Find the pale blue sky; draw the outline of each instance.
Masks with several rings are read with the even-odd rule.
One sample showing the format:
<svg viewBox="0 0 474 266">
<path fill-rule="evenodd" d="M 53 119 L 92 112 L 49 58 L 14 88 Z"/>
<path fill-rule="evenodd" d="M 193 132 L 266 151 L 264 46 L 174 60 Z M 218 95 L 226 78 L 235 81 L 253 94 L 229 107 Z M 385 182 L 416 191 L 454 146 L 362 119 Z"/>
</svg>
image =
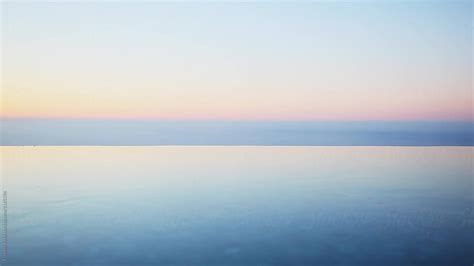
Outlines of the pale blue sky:
<svg viewBox="0 0 474 266">
<path fill-rule="evenodd" d="M 220 3 L 103 2 L 93 1 L 84 3 L 31 3 L 3 2 L 2 58 L 4 78 L 2 96 L 2 114 L 9 117 L 120 118 L 316 120 L 472 120 L 472 5 L 470 1 L 297 2 Z"/>
</svg>

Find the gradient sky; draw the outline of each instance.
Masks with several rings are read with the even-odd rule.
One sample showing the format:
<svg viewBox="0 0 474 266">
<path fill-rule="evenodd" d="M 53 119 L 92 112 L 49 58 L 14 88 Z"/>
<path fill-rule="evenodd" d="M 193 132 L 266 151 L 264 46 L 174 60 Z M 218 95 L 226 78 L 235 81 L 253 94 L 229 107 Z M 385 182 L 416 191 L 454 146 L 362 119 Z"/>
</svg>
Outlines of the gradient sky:
<svg viewBox="0 0 474 266">
<path fill-rule="evenodd" d="M 2 2 L 2 117 L 122 118 L 194 119 L 345 120 L 472 120 L 472 42 L 472 1 L 338 2 L 288 3 L 210 3 L 104 2 L 94 1 L 82 3 L 36 3 Z"/>
</svg>

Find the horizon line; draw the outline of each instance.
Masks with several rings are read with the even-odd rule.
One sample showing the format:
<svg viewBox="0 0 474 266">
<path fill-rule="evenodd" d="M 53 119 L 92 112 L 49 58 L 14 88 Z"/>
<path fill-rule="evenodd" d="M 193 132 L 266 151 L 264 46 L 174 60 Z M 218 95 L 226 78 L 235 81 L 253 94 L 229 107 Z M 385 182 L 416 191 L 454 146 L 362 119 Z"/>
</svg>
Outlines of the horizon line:
<svg viewBox="0 0 474 266">
<path fill-rule="evenodd" d="M 348 119 L 326 119 L 318 118 L 312 119 L 308 118 L 294 119 L 256 118 L 248 119 L 250 118 L 175 118 L 153 117 L 33 117 L 10 117 L 0 116 L 0 121 L 15 120 L 47 120 L 90 121 L 99 121 L 103 120 L 110 121 L 162 121 L 185 122 L 453 122 L 474 123 L 474 118 L 466 119 L 395 119 L 391 118 L 381 119 L 360 118 Z"/>
</svg>

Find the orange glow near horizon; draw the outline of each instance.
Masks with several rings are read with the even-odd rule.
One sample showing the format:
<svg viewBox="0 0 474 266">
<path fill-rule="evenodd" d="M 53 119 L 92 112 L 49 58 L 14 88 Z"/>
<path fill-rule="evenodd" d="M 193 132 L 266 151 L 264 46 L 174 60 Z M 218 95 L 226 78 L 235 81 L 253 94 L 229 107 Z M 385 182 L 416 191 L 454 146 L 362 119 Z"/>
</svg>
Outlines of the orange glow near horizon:
<svg viewBox="0 0 474 266">
<path fill-rule="evenodd" d="M 275 93 L 271 99 L 259 93 L 231 95 L 191 92 L 187 94 L 170 92 L 164 93 L 159 90 L 136 94 L 132 92 L 113 95 L 95 92 L 83 93 L 73 92 L 61 93 L 51 90 L 33 90 L 23 93 L 19 90 L 7 90 L 3 93 L 1 118 L 51 118 L 74 119 L 135 119 L 218 120 L 222 119 L 237 120 L 337 120 L 341 121 L 364 120 L 456 120 L 471 121 L 473 117 L 471 108 L 472 103 L 469 97 L 459 97 L 452 99 L 430 99 L 430 103 L 424 98 L 414 99 L 394 93 L 389 95 L 376 94 L 370 95 L 351 95 L 351 97 L 343 97 L 339 94 L 328 91 L 321 91 L 322 98 L 312 97 L 313 92 L 306 95 L 293 95 L 287 92 Z"/>
</svg>

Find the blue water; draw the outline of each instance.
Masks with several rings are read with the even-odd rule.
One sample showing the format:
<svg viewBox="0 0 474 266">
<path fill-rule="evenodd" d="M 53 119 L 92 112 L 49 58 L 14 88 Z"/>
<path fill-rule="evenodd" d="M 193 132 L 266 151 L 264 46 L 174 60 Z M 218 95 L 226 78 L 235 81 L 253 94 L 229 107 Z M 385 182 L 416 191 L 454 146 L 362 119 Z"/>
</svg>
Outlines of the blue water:
<svg viewBox="0 0 474 266">
<path fill-rule="evenodd" d="M 260 145 L 323 146 L 474 146 L 474 123 L 470 122 L 367 122 L 349 122 L 279 121 L 270 122 L 266 121 L 167 121 L 145 120 L 92 120 L 30 119 L 6 119 L 1 122 L 1 133 L 0 144 L 12 146 L 33 145 L 172 145 Z"/>
<path fill-rule="evenodd" d="M 2 177 L 8 200 L 6 233 L 2 238 L 2 250 L 7 249 L 2 265 L 217 265 L 472 265 L 474 261 L 474 226 L 473 147 L 219 147 L 215 146 L 117 147 L 63 147 L 2 147 Z"/>
</svg>

